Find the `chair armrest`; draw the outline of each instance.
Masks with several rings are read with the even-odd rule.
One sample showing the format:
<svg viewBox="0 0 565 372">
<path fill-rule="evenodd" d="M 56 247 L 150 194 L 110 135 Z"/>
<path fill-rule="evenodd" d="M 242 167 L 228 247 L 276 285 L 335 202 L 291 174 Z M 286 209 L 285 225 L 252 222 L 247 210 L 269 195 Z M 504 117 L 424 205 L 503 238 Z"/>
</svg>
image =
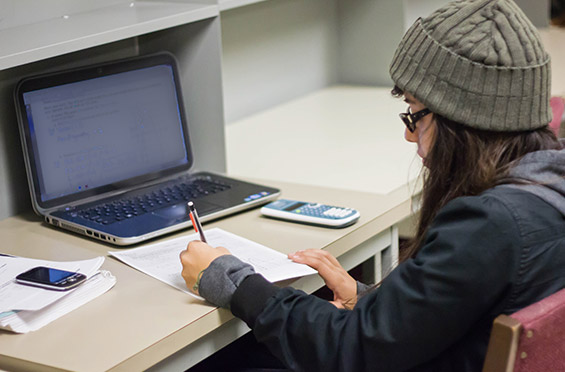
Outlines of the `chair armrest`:
<svg viewBox="0 0 565 372">
<path fill-rule="evenodd" d="M 514 367 L 520 333 L 522 328 L 521 323 L 517 320 L 505 315 L 500 315 L 494 320 L 485 360 L 482 372 L 512 372 Z"/>
</svg>

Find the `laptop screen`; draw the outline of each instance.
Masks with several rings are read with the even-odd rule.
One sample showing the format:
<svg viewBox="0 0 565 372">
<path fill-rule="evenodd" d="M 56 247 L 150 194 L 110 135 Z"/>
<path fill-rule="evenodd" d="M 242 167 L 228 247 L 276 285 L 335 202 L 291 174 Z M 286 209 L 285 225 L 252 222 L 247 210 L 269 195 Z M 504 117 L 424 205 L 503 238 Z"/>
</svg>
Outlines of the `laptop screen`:
<svg viewBox="0 0 565 372">
<path fill-rule="evenodd" d="M 191 165 L 186 142 L 187 138 L 181 102 L 177 85 L 174 67 L 170 62 L 147 66 L 142 63 L 115 68 L 98 68 L 94 77 L 93 70 L 74 72 L 65 80 L 65 73 L 61 76 L 63 83 L 57 83 L 57 78 L 52 76 L 49 80 L 56 83 L 37 84 L 27 83 L 33 88 L 20 93 L 27 129 L 27 146 L 36 184 L 37 201 L 43 203 L 58 199 L 69 200 L 69 198 L 97 194 L 91 190 L 108 191 L 107 185 L 115 185 L 110 189 L 118 189 L 120 182 L 150 175 L 161 175 L 164 170 Z"/>
</svg>

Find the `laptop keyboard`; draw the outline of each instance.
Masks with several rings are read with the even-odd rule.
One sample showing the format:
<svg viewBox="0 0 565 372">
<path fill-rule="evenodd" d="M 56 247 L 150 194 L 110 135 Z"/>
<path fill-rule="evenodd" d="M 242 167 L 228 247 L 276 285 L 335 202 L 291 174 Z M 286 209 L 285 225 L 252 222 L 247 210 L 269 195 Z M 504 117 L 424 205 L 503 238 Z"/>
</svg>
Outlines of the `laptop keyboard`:
<svg viewBox="0 0 565 372">
<path fill-rule="evenodd" d="M 196 179 L 196 180 L 181 182 L 163 187 L 143 194 L 128 198 L 119 199 L 82 210 L 76 212 L 79 216 L 97 223 L 107 225 L 140 215 L 181 202 L 185 202 L 209 195 L 224 191 L 230 188 L 230 185 L 216 180 L 202 179 Z"/>
</svg>

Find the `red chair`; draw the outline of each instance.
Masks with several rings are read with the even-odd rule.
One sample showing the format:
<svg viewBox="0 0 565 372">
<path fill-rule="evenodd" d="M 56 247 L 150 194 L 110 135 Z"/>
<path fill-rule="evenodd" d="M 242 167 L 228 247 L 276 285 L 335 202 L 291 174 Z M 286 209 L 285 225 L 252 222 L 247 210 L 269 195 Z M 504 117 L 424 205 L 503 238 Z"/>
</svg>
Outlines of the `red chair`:
<svg viewBox="0 0 565 372">
<path fill-rule="evenodd" d="M 488 346 L 483 372 L 544 372 L 565 371 L 565 288 L 511 315 L 500 315 L 495 319 Z"/>
<path fill-rule="evenodd" d="M 563 137 L 563 132 L 565 129 L 564 119 L 565 105 L 565 99 L 562 97 L 555 96 L 550 98 L 550 104 L 553 116 L 552 120 L 549 124 L 549 126 L 556 136 Z"/>
</svg>

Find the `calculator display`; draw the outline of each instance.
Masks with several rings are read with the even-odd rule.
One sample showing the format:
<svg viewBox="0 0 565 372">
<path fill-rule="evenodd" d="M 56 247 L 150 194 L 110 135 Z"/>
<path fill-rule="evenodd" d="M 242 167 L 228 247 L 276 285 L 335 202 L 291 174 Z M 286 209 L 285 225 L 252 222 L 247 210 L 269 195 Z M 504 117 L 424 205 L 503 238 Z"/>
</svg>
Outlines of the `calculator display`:
<svg viewBox="0 0 565 372">
<path fill-rule="evenodd" d="M 293 204 L 288 207 L 284 208 L 285 211 L 291 211 L 301 207 L 307 203 L 304 202 L 298 202 Z"/>
</svg>

